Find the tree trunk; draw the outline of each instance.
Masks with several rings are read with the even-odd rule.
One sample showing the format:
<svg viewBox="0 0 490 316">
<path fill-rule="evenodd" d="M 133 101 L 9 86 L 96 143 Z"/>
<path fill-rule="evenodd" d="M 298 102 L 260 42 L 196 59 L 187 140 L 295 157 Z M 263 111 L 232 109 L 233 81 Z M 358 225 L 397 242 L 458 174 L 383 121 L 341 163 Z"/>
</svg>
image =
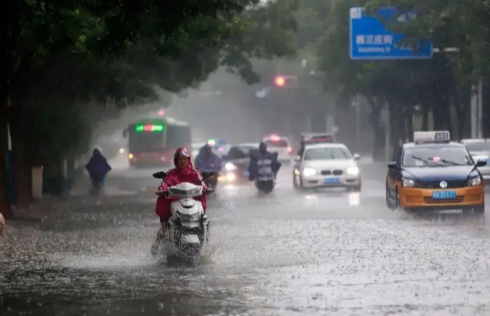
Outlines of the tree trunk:
<svg viewBox="0 0 490 316">
<path fill-rule="evenodd" d="M 407 137 L 410 142 L 414 141 L 413 140 L 414 129 L 413 122 L 414 110 L 412 105 L 406 105 L 405 108 L 405 118 Z"/>
<path fill-rule="evenodd" d="M 398 102 L 394 99 L 390 98 L 388 101 L 389 108 L 390 124 L 391 128 L 390 131 L 390 140 L 391 146 L 395 152 L 401 148 L 401 143 L 405 133 L 403 125 L 404 121 L 403 120 L 403 106 Z"/>
<path fill-rule="evenodd" d="M 31 200 L 32 196 L 30 196 L 31 188 L 30 178 L 31 168 L 29 164 L 28 151 L 25 122 L 24 118 L 26 117 L 23 112 L 22 106 L 23 105 L 14 101 L 13 104 L 10 128 L 12 141 L 13 166 L 14 174 L 14 185 L 15 203 L 18 208 L 23 209 L 28 208 L 29 203 Z"/>
<path fill-rule="evenodd" d="M 369 104 L 371 108 L 370 117 L 370 122 L 373 129 L 374 138 L 373 147 L 373 159 L 376 161 L 382 160 L 384 156 L 383 153 L 383 147 L 387 145 L 384 144 L 385 138 L 385 133 L 384 128 L 381 123 L 381 119 L 380 117 L 382 106 L 381 102 L 379 100 L 375 100 L 371 97 L 366 97 Z"/>
<path fill-rule="evenodd" d="M 425 102 L 421 104 L 422 108 L 422 131 L 428 131 L 429 129 L 429 116 L 428 118 L 429 112 L 429 105 Z"/>
<path fill-rule="evenodd" d="M 7 93 L 2 93 L 1 97 L 0 106 L 0 213 L 5 217 L 3 218 L 9 219 L 13 217 L 13 215 L 10 204 L 9 191 L 10 193 L 9 178 L 9 174 L 7 169 L 8 141 L 8 134 L 7 130 L 8 116 L 7 110 L 8 97 Z"/>
</svg>

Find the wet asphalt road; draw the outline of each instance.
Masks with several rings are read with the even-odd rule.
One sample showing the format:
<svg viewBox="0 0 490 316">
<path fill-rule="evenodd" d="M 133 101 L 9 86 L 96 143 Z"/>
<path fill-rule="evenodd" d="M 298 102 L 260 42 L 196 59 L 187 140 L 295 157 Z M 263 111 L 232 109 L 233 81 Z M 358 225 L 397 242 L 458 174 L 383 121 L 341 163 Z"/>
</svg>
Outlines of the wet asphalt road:
<svg viewBox="0 0 490 316">
<path fill-rule="evenodd" d="M 349 193 L 341 191 L 300 193 L 293 191 L 290 167 L 282 169 L 277 189 L 271 196 L 258 197 L 254 187 L 221 187 L 217 197 L 209 202 L 208 213 L 212 222 L 211 241 L 200 263 L 191 266 L 174 263 L 159 262 L 150 256 L 149 249 L 158 227 L 158 221 L 154 214 L 154 198 L 151 193 L 159 182 L 148 176 L 153 170 L 115 170 L 106 188 L 107 195 L 98 202 L 87 198 L 75 197 L 58 205 L 58 211 L 45 221 L 41 230 L 29 224 L 12 223 L 0 244 L 0 315 L 202 315 L 490 315 L 490 225 L 481 218 L 461 215 L 420 217 L 388 210 L 384 201 L 385 166 L 366 163 L 361 165 L 363 177 L 362 193 Z"/>
</svg>

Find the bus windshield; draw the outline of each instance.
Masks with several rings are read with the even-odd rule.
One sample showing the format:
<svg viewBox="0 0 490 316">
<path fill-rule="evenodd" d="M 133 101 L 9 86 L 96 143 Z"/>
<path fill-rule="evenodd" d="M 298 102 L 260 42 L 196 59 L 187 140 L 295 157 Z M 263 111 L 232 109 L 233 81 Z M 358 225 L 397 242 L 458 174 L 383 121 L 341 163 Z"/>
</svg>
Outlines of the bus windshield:
<svg viewBox="0 0 490 316">
<path fill-rule="evenodd" d="M 159 151 L 164 149 L 164 133 L 146 132 L 131 132 L 129 135 L 129 150 L 133 152 L 144 152 Z"/>
</svg>

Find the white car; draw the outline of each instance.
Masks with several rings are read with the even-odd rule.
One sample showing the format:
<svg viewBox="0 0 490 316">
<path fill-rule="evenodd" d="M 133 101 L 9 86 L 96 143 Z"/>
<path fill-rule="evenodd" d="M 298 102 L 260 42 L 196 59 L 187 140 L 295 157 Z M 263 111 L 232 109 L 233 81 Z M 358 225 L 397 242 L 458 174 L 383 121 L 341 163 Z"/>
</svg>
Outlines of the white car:
<svg viewBox="0 0 490 316">
<path fill-rule="evenodd" d="M 295 188 L 303 189 L 318 188 L 344 187 L 356 191 L 361 191 L 361 179 L 360 170 L 356 161 L 360 159 L 360 155 L 356 154 L 352 155 L 348 148 L 344 144 L 326 143 L 318 144 L 306 145 L 303 156 L 295 158 L 295 164 L 293 170 L 293 184 Z"/>
<path fill-rule="evenodd" d="M 278 154 L 278 160 L 284 162 L 290 162 L 292 158 L 291 154 L 292 150 L 291 143 L 287 137 L 281 137 L 274 135 L 269 136 L 271 137 L 264 137 L 262 141 L 267 145 L 267 151 Z"/>
</svg>

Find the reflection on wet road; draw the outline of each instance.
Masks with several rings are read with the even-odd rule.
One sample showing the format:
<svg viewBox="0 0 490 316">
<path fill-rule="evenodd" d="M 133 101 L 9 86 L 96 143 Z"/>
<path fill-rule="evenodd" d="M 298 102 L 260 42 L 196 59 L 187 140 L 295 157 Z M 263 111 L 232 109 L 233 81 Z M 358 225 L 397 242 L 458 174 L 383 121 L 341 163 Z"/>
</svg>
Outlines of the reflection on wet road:
<svg viewBox="0 0 490 316">
<path fill-rule="evenodd" d="M 490 254 L 489 227 L 483 218 L 457 215 L 416 217 L 402 212 L 393 212 L 384 207 L 384 166 L 370 165 L 363 168 L 363 192 L 349 193 L 341 190 L 297 193 L 291 186 L 291 170 L 283 169 L 276 192 L 269 196 L 259 197 L 254 187 L 223 186 L 209 204 L 209 216 L 212 221 L 211 242 L 201 261 L 192 266 L 159 262 L 150 256 L 149 249 L 159 224 L 154 214 L 154 199 L 151 193 L 159 182 L 150 177 L 152 170 L 116 171 L 107 185 L 107 195 L 99 203 L 82 197 L 76 197 L 60 206 L 58 212 L 43 224 L 43 230 L 14 223 L 0 242 L 0 315 L 133 315 L 137 314 L 194 315 L 489 315 Z"/>
</svg>

